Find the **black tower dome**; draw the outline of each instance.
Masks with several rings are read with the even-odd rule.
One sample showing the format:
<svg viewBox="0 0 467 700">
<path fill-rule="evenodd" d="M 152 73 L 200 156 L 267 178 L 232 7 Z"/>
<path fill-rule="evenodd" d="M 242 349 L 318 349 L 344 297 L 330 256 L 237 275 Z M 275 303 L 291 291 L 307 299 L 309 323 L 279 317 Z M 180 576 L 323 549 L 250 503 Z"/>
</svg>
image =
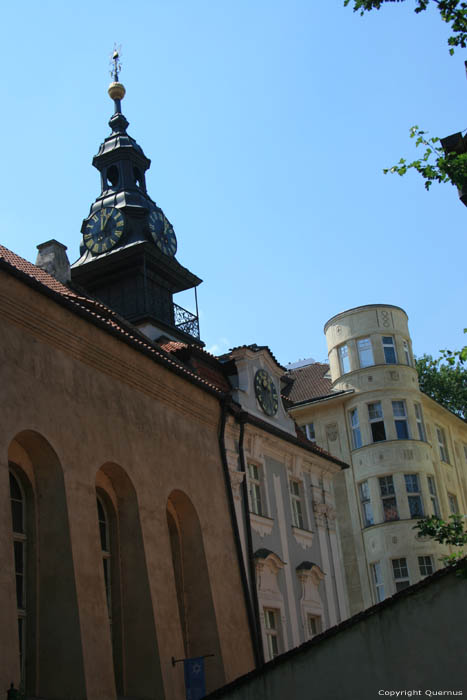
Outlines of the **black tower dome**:
<svg viewBox="0 0 467 700">
<path fill-rule="evenodd" d="M 179 264 L 175 257 L 177 242 L 173 228 L 163 212 L 149 196 L 146 189 L 145 174 L 150 165 L 150 161 L 136 142 L 127 132 L 128 122 L 121 111 L 121 101 L 125 94 L 125 88 L 118 80 L 118 53 L 114 52 L 114 80 L 107 90 L 115 105 L 114 113 L 109 122 L 112 132 L 103 142 L 92 162 L 101 174 L 101 192 L 91 206 L 89 216 L 82 222 L 81 231 L 83 236 L 80 248 L 80 258 L 72 267 L 72 281 L 128 319 L 154 340 L 161 336 L 200 343 L 198 317 L 173 303 L 173 294 L 197 286 L 201 280 Z"/>
</svg>

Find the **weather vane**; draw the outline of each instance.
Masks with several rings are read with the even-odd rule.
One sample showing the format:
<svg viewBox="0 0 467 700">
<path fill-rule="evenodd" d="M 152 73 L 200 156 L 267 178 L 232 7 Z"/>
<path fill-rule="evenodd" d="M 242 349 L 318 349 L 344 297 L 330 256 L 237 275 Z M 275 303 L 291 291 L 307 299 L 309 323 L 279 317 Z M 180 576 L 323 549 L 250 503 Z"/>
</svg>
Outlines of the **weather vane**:
<svg viewBox="0 0 467 700">
<path fill-rule="evenodd" d="M 110 72 L 111 77 L 113 78 L 114 82 L 119 82 L 119 73 L 121 70 L 121 62 L 120 60 L 122 51 L 121 50 L 121 45 L 114 44 L 113 50 L 110 56 L 110 63 L 109 61 L 111 67 Z"/>
</svg>

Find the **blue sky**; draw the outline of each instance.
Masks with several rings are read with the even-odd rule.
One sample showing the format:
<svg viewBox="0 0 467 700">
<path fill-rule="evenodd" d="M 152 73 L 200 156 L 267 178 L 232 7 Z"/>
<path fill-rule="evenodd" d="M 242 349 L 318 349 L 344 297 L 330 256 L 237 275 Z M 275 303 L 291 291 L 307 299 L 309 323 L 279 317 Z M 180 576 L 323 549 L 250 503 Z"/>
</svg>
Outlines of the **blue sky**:
<svg viewBox="0 0 467 700">
<path fill-rule="evenodd" d="M 78 257 L 81 222 L 99 191 L 99 177 L 90 160 L 109 131 L 112 104 L 107 95 L 109 55 L 115 41 L 123 46 L 121 79 L 128 91 L 122 108 L 130 124 L 129 131 L 153 162 L 146 181 L 151 195 L 173 223 L 179 242 L 177 259 L 205 281 L 199 289 L 202 338 L 214 353 L 242 343 L 268 344 L 281 364 L 311 356 L 320 361 L 327 356 L 323 325 L 334 313 L 366 303 L 392 303 L 407 310 L 415 352 L 436 354 L 440 348 L 464 345 L 466 281 L 467 213 L 452 185 L 434 186 L 428 194 L 419 175 L 383 176 L 382 169 L 416 153 L 407 133 L 414 123 L 441 137 L 467 128 L 465 50 L 450 56 L 445 42 L 449 32 L 435 11 L 414 15 L 415 0 L 389 4 L 361 19 L 339 0 L 168 0 L 65 3 L 51 0 L 40 2 L 6 3 L 0 33 L 2 166 L 0 170 L 1 243 L 34 262 L 37 244 L 53 237 L 67 245 L 71 262 Z M 179 303 L 188 307 L 193 299 L 184 297 Z"/>
</svg>

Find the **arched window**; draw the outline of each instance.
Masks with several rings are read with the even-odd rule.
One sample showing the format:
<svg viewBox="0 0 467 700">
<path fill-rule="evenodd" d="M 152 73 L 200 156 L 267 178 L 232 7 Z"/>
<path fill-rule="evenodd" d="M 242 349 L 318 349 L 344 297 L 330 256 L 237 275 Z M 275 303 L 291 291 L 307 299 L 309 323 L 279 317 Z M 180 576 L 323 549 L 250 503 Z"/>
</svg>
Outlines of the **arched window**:
<svg viewBox="0 0 467 700">
<path fill-rule="evenodd" d="M 100 537 L 103 564 L 106 595 L 110 623 L 112 619 L 112 604 L 111 589 L 112 585 L 111 576 L 111 555 L 110 532 L 108 514 L 105 506 L 101 498 L 97 495 L 97 506 Z"/>
<path fill-rule="evenodd" d="M 27 610 L 26 605 L 26 570 L 27 542 L 26 509 L 26 501 L 24 493 L 20 483 L 14 474 L 10 471 L 9 477 L 10 481 L 10 491 L 15 569 L 18 619 L 19 654 L 20 660 L 21 680 L 23 687 L 25 680 L 25 665 L 26 619 Z"/>
</svg>

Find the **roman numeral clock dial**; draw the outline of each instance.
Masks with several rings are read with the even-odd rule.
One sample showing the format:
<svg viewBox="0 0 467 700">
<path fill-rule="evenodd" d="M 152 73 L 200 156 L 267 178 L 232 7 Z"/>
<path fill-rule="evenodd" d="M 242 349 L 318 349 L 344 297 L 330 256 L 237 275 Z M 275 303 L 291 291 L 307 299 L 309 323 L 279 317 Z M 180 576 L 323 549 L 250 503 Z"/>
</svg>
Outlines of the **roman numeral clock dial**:
<svg viewBox="0 0 467 700">
<path fill-rule="evenodd" d="M 123 213 L 118 209 L 111 207 L 106 207 L 101 209 L 91 216 L 86 225 L 83 236 L 84 243 L 93 255 L 97 255 L 113 248 L 120 239 L 123 233 L 124 227 L 124 220 Z"/>
<path fill-rule="evenodd" d="M 278 407 L 278 394 L 272 378 L 267 371 L 263 369 L 259 369 L 255 374 L 254 385 L 256 397 L 261 408 L 269 416 L 273 416 L 277 413 Z"/>
<path fill-rule="evenodd" d="M 177 241 L 173 227 L 164 214 L 158 207 L 150 211 L 148 218 L 148 224 L 153 240 L 161 252 L 170 257 L 174 256 L 177 250 Z"/>
</svg>

